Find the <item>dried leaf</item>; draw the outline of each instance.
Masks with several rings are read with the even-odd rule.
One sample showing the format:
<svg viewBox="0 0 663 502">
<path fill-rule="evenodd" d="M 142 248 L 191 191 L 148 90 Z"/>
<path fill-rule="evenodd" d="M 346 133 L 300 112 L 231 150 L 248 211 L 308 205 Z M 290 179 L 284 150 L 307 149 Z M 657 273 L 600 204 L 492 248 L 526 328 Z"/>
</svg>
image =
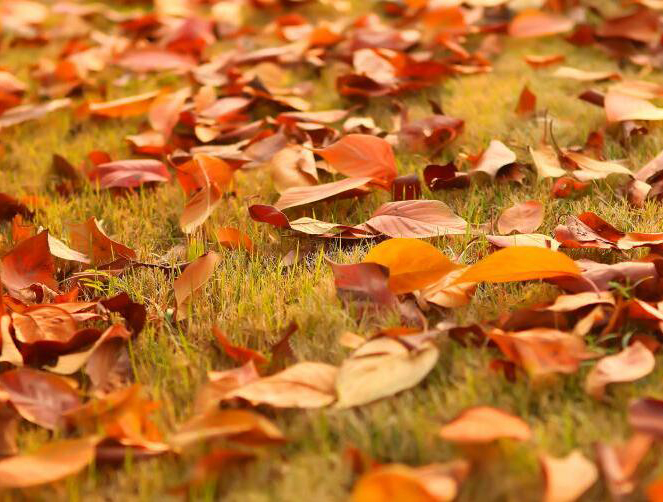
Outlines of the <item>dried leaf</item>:
<svg viewBox="0 0 663 502">
<path fill-rule="evenodd" d="M 340 366 L 336 379 L 337 408 L 347 408 L 362 405 L 394 394 L 417 385 L 430 372 L 437 362 L 439 352 L 430 339 L 417 344 L 407 345 L 407 338 L 401 339 L 384 336 L 371 339 L 352 353 Z"/>
<path fill-rule="evenodd" d="M 502 234 L 508 234 L 514 231 L 521 233 L 531 233 L 537 230 L 543 222 L 544 216 L 544 208 L 542 202 L 531 200 L 526 202 L 515 205 L 505 210 L 500 216 L 497 222 L 498 231 Z"/>
<path fill-rule="evenodd" d="M 220 255 L 212 251 L 210 251 L 192 262 L 187 266 L 179 277 L 173 282 L 173 288 L 175 293 L 176 305 L 178 312 L 187 307 L 191 297 L 206 284 L 213 275 L 221 259 Z"/>
<path fill-rule="evenodd" d="M 226 394 L 224 399 L 239 398 L 247 400 L 253 405 L 264 404 L 280 408 L 317 408 L 329 405 L 336 399 L 334 384 L 338 370 L 335 366 L 316 362 L 301 362 L 287 368 L 279 373 L 253 381 Z"/>
<path fill-rule="evenodd" d="M 604 394 L 606 385 L 618 382 L 631 382 L 640 379 L 652 372 L 655 366 L 655 361 L 653 353 L 638 341 L 617 354 L 605 357 L 598 361 L 587 376 L 585 384 L 585 389 L 587 393 L 600 400 Z"/>
<path fill-rule="evenodd" d="M 540 460 L 546 483 L 545 491 L 543 499 L 544 502 L 574 502 L 594 484 L 598 478 L 598 470 L 594 464 L 583 456 L 580 451 L 574 450 L 564 458 L 556 458 L 546 455 L 542 455 Z"/>
<path fill-rule="evenodd" d="M 487 406 L 478 406 L 467 409 L 440 429 L 438 434 L 445 440 L 461 443 L 486 443 L 505 438 L 521 441 L 528 441 L 532 435 L 529 425 L 521 419 L 499 409 Z"/>
</svg>

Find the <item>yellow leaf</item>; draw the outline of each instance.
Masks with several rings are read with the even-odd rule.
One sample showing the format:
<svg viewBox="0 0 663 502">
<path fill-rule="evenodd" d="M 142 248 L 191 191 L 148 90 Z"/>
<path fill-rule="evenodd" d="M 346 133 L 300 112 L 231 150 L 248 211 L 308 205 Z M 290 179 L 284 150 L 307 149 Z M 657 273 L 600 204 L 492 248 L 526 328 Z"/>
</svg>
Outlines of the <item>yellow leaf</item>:
<svg viewBox="0 0 663 502">
<path fill-rule="evenodd" d="M 419 290 L 437 281 L 457 267 L 454 263 L 449 260 L 445 255 L 432 245 L 417 239 L 407 238 L 394 238 L 381 243 L 371 249 L 364 259 L 363 263 L 370 262 L 375 263 L 388 267 L 390 272 L 389 287 L 395 294 L 401 294 Z"/>
<path fill-rule="evenodd" d="M 549 278 L 570 275 L 576 276 L 580 275 L 581 271 L 574 261 L 563 253 L 544 248 L 532 247 L 509 247 L 498 251 L 484 258 L 471 267 L 454 282 L 456 283 L 471 282 L 486 282 L 497 283 Z"/>
</svg>

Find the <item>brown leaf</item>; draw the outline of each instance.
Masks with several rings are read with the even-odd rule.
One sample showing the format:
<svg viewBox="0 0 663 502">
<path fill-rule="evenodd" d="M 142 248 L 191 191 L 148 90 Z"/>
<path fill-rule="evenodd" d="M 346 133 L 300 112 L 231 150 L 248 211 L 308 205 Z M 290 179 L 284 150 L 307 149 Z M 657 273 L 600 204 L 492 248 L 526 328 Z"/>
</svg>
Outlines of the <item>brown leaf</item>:
<svg viewBox="0 0 663 502">
<path fill-rule="evenodd" d="M 335 385 L 338 398 L 336 406 L 341 409 L 362 405 L 395 394 L 418 384 L 430 372 L 437 362 L 439 351 L 430 339 L 417 344 L 409 344 L 408 336 L 401 339 L 384 336 L 371 339 L 353 352 L 341 365 L 338 372 Z"/>
<path fill-rule="evenodd" d="M 496 343 L 506 358 L 529 373 L 533 378 L 544 377 L 556 373 L 572 374 L 577 371 L 582 361 L 598 356 L 587 349 L 584 340 L 577 335 L 549 328 L 535 328 L 529 330 L 509 333 L 498 329 L 494 329 L 488 333 L 488 337 Z"/>
<path fill-rule="evenodd" d="M 206 187 L 202 188 L 189 199 L 186 204 L 179 219 L 180 226 L 183 232 L 187 234 L 193 233 L 197 228 L 205 222 L 218 206 L 222 199 L 222 193 L 217 184 L 212 182 Z"/>
<path fill-rule="evenodd" d="M 631 382 L 640 379 L 652 372 L 655 366 L 655 361 L 653 353 L 638 341 L 617 354 L 605 357 L 598 361 L 587 376 L 585 384 L 585 389 L 587 393 L 600 400 L 604 394 L 606 385 L 618 382 Z"/>
<path fill-rule="evenodd" d="M 313 151 L 320 155 L 337 171 L 349 177 L 358 178 L 370 177 L 375 182 L 388 188 L 397 174 L 396 162 L 391 145 L 383 139 L 375 136 L 359 134 L 350 134 L 342 138 L 337 142 L 323 149 L 317 149 Z"/>
<path fill-rule="evenodd" d="M 365 224 L 378 232 L 394 238 L 425 238 L 459 234 L 464 235 L 467 231 L 467 222 L 455 214 L 445 203 L 435 200 L 407 200 L 403 201 L 385 203 L 376 210 Z"/>
<path fill-rule="evenodd" d="M 478 160 L 477 164 L 472 168 L 472 173 L 479 172 L 487 174 L 490 178 L 495 179 L 498 174 L 503 168 L 516 162 L 517 158 L 514 152 L 500 141 L 496 140 L 492 140 L 487 148 L 482 154 Z"/>
<path fill-rule="evenodd" d="M 638 467 L 651 448 L 654 439 L 647 434 L 635 433 L 626 442 L 615 444 L 597 443 L 596 450 L 598 461 L 606 484 L 610 493 L 615 500 L 626 498 L 633 493 L 637 485 L 636 475 Z"/>
<path fill-rule="evenodd" d="M 505 438 L 521 441 L 528 441 L 532 435 L 529 425 L 521 419 L 499 409 L 487 406 L 478 406 L 467 409 L 440 429 L 438 434 L 445 440 L 461 443 L 486 443 Z"/>
<path fill-rule="evenodd" d="M 97 183 L 101 189 L 118 188 L 136 188 L 146 183 L 167 182 L 170 180 L 170 174 L 164 164 L 160 161 L 149 159 L 131 159 L 100 164 L 87 174 L 91 180 Z"/>
<path fill-rule="evenodd" d="M 54 482 L 78 473 L 94 460 L 95 454 L 95 447 L 99 440 L 95 437 L 88 437 L 84 438 L 54 441 L 46 444 L 32 453 L 19 455 L 0 461 L 0 489 L 19 488 L 26 488 Z"/>
<path fill-rule="evenodd" d="M 216 235 L 219 242 L 225 248 L 233 250 L 242 249 L 251 252 L 253 249 L 253 244 L 250 238 L 244 233 L 235 228 L 227 227 L 221 227 L 216 230 Z"/>
<path fill-rule="evenodd" d="M 519 116 L 524 117 L 531 115 L 536 111 L 536 103 L 537 101 L 536 96 L 526 85 L 521 92 L 516 108 L 516 112 Z"/>
<path fill-rule="evenodd" d="M 306 187 L 295 187 L 284 190 L 279 199 L 274 205 L 277 209 L 281 210 L 329 199 L 344 198 L 350 198 L 367 194 L 370 190 L 364 186 L 373 179 L 369 177 L 361 177 L 359 178 L 349 178 L 334 182 Z"/>
<path fill-rule="evenodd" d="M 201 441 L 221 437 L 245 444 L 256 445 L 280 443 L 285 440 L 283 435 L 276 425 L 263 416 L 248 410 L 220 410 L 216 409 L 193 417 L 178 428 L 177 432 L 168 438 L 168 443 L 175 448 L 181 449 Z"/>
<path fill-rule="evenodd" d="M 431 164 L 426 166 L 424 170 L 424 180 L 431 191 L 467 188 L 470 184 L 470 179 L 467 173 L 459 172 L 452 161 L 444 165 Z"/>
<path fill-rule="evenodd" d="M 155 98 L 159 95 L 159 91 L 153 91 L 138 95 L 122 98 L 107 102 L 95 103 L 89 104 L 90 113 L 93 115 L 112 118 L 127 117 L 146 114 Z"/>
<path fill-rule="evenodd" d="M 558 178 L 566 175 L 566 171 L 562 167 L 557 154 L 552 146 L 544 145 L 536 149 L 529 147 L 530 156 L 531 155 L 539 178 Z"/>
<path fill-rule="evenodd" d="M 212 329 L 216 340 L 223 349 L 227 356 L 237 362 L 244 364 L 251 361 L 258 365 L 266 364 L 268 361 L 260 352 L 244 347 L 233 345 L 223 332 L 218 327 L 214 326 Z"/>
<path fill-rule="evenodd" d="M 280 408 L 317 408 L 329 405 L 336 399 L 334 384 L 338 369 L 334 366 L 316 362 L 300 362 L 276 374 L 250 382 L 226 394 L 225 399 L 240 398 L 249 401 L 252 405 L 264 404 Z"/>
<path fill-rule="evenodd" d="M 610 90 L 605 97 L 604 105 L 608 122 L 618 122 L 632 120 L 639 120 L 652 121 L 663 120 L 663 108 L 658 107 L 644 99 L 624 94 L 618 91 Z"/>
<path fill-rule="evenodd" d="M 389 288 L 389 269 L 385 266 L 374 263 L 340 264 L 329 262 L 333 272 L 335 280 L 335 285 L 340 296 L 343 293 L 349 293 L 360 298 L 367 298 L 379 305 L 387 307 L 394 307 L 397 303 L 397 298 Z"/>
<path fill-rule="evenodd" d="M 48 232 L 45 230 L 33 237 L 24 240 L 3 257 L 0 263 L 0 280 L 11 294 L 16 294 L 34 284 L 42 284 L 53 290 L 57 290 L 57 283 L 54 277 L 54 261 L 49 249 Z"/>
<path fill-rule="evenodd" d="M 208 372 L 209 381 L 203 386 L 196 396 L 195 407 L 196 413 L 202 414 L 206 411 L 218 408 L 219 404 L 226 396 L 230 392 L 260 378 L 255 366 L 254 362 L 251 360 L 240 367 L 223 371 L 216 371 Z"/>
<path fill-rule="evenodd" d="M 316 185 L 318 181 L 317 170 L 313 153 L 312 151 L 299 145 L 290 145 L 281 150 L 272 157 L 271 162 L 271 174 L 276 189 L 280 194 L 289 188 Z"/>
<path fill-rule="evenodd" d="M 68 98 L 63 99 L 53 100 L 43 104 L 28 104 L 14 107 L 7 110 L 0 116 L 0 129 L 22 123 L 26 121 L 38 119 L 53 111 L 71 106 L 72 101 Z"/>
<path fill-rule="evenodd" d="M 574 502 L 594 484 L 598 478 L 598 470 L 594 464 L 583 456 L 579 450 L 574 450 L 564 458 L 556 458 L 546 455 L 541 455 L 540 460 L 546 483 L 545 492 L 543 498 L 543 502 Z"/>
<path fill-rule="evenodd" d="M 531 233 L 537 230 L 543 222 L 544 216 L 544 207 L 542 202 L 531 200 L 526 202 L 515 205 L 505 210 L 500 216 L 497 222 L 498 231 L 502 234 L 508 234 L 514 231 L 521 233 Z"/>
<path fill-rule="evenodd" d="M 532 9 L 527 9 L 520 12 L 511 22 L 508 29 L 509 36 L 522 38 L 527 37 L 533 37 L 548 36 L 567 32 L 573 29 L 575 23 L 570 19 L 559 15 Z"/>
<path fill-rule="evenodd" d="M 81 405 L 81 401 L 78 392 L 73 388 L 70 382 L 63 378 L 49 373 L 27 368 L 18 368 L 0 374 L 0 399 L 4 396 L 16 409 L 22 417 L 31 422 L 49 429 L 54 429 L 61 425 L 62 416 L 68 411 Z"/>
<path fill-rule="evenodd" d="M 73 249 L 82 253 L 91 258 L 93 264 L 102 264 L 111 262 L 120 257 L 135 260 L 137 257 L 135 252 L 131 249 L 109 238 L 103 231 L 100 226 L 98 221 L 93 217 L 91 217 L 83 223 L 77 224 L 68 224 L 67 227 L 69 234 L 70 244 Z"/>
</svg>

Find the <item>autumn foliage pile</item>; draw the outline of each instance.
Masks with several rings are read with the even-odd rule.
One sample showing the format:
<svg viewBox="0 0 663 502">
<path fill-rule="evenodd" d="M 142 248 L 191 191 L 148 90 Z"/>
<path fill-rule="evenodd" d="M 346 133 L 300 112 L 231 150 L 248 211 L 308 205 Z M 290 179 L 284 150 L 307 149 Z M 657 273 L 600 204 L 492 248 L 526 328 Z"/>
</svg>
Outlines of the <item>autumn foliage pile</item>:
<svg viewBox="0 0 663 502">
<path fill-rule="evenodd" d="M 223 466 L 258 459 L 260 448 L 277 448 L 288 439 L 270 417 L 285 408 L 345 410 L 365 406 L 423 383 L 448 343 L 491 352 L 490 371 L 509 380 L 530 379 L 535 386 L 591 367 L 582 385 L 595 400 L 606 400 L 611 387 L 644 378 L 654 370 L 663 330 L 663 233 L 625 232 L 591 211 L 560 216 L 552 233 L 539 233 L 547 208 L 525 194 L 529 184 L 552 178 L 552 198 L 582 197 L 593 192 L 597 180 L 610 179 L 616 191 L 638 209 L 663 195 L 663 152 L 635 170 L 622 161 L 606 158 L 603 147 L 606 134 L 627 144 L 663 118 L 662 86 L 651 81 L 627 79 L 615 72 L 588 71 L 563 65 L 564 55 L 527 55 L 526 62 L 537 69 L 557 66 L 551 76 L 592 86 L 579 94 L 578 105 L 604 108 L 605 127 L 592 133 L 584 145 L 559 145 L 554 136 L 554 122 L 537 108 L 537 96 L 525 86 L 517 100 L 517 116 L 543 124 L 541 141 L 519 151 L 495 138 L 480 151 L 441 165 L 440 154 L 464 132 L 465 120 L 447 115 L 436 101 L 425 118 L 411 119 L 401 99 L 446 80 L 489 71 L 506 38 L 563 37 L 571 44 L 596 47 L 627 66 L 661 69 L 663 51 L 660 0 L 632 0 L 619 17 L 605 17 L 594 1 L 548 0 L 524 11 L 506 0 L 387 0 L 375 4 L 375 13 L 352 17 L 344 0 L 323 2 L 334 16 L 320 21 L 300 13 L 312 1 L 159 1 L 127 11 L 99 3 L 6 0 L 0 6 L 3 48 L 59 44 L 58 57 L 41 60 L 30 69 L 30 83 L 0 67 L 0 132 L 64 109 L 82 123 L 140 118 L 140 127 L 126 138 L 134 158 L 118 158 L 114 152 L 91 150 L 81 166 L 55 154 L 46 193 L 23 197 L 0 192 L 0 220 L 12 230 L 0 267 L 0 490 L 33 487 L 74 475 L 90 465 L 182 453 L 196 443 L 211 445 L 178 492 L 215 479 Z M 342 332 L 337 340 L 349 352 L 340 365 L 297 359 L 289 343 L 298 326 L 289 327 L 267 354 L 235 343 L 221 325 L 212 329 L 217 344 L 237 366 L 211 371 L 196 396 L 193 415 L 171 431 L 152 419 L 159 405 L 134 378 L 128 346 L 155 317 L 150 306 L 135 302 L 127 293 L 101 298 L 91 285 L 139 268 L 160 270 L 172 280 L 172 300 L 164 317 L 174 325 L 185 322 L 227 253 L 264 254 L 245 229 L 255 221 L 282 236 L 370 248 L 358 263 L 328 262 L 339 298 L 351 313 L 390 310 L 402 321 L 399 327 L 374 326 L 370 335 Z M 500 441 L 536 442 L 529 424 L 514 412 L 477 403 L 439 428 L 438 440 L 458 444 L 458 459 L 422 466 L 377 462 L 354 450 L 347 453 L 357 478 L 350 492 L 353 502 L 452 501 L 482 462 L 476 458 Z M 81 222 L 67 222 L 61 235 L 37 226 L 37 216 L 54 198 L 73 199 L 91 191 L 109 191 L 116 197 L 152 196 L 158 184 L 178 184 L 186 198 L 178 216 L 181 241 L 201 235 L 214 246 L 181 263 L 139 256 L 130 243 L 115 241 L 94 213 Z M 625 410 L 633 434 L 622 444 L 598 443 L 592 460 L 576 449 L 561 459 L 540 451 L 545 501 L 576 501 L 601 477 L 614 499 L 629 497 L 638 485 L 638 465 L 663 436 L 663 400 L 644 395 Z M 446 312 L 471 303 L 479 287 L 542 280 L 557 287 L 557 299 L 466 324 L 452 322 Z M 441 200 L 421 198 L 423 182 L 431 193 L 466 190 L 476 184 L 508 183 L 522 188 L 522 202 L 500 210 L 490 222 L 468 222 Z M 214 227 L 208 219 L 235 197 L 235 177 L 256 171 L 268 171 L 274 196 L 246 204 L 244 227 Z M 284 85 L 284 68 L 315 72 L 332 62 L 343 69 L 333 86 L 348 105 L 342 109 L 312 110 L 310 80 Z M 114 71 L 116 86 L 136 76 L 173 73 L 189 84 L 108 100 L 98 77 Z M 366 218 L 323 222 L 313 208 L 335 199 L 389 198 Z M 55 432 L 58 438 L 33 451 L 18 451 L 15 432 L 19 420 Z M 460 238 L 488 241 L 491 251 L 473 263 L 442 250 L 445 242 Z M 399 167 L 395 152 L 415 153 L 428 160 L 422 178 Z M 383 129 L 363 110 L 376 100 L 390 107 L 394 126 Z M 253 48 L 245 40 L 268 34 L 279 43 Z M 663 480 L 646 488 L 651 501 L 663 501 Z M 248 11 L 269 16 L 265 27 L 247 23 Z M 60 30 L 49 21 L 54 15 L 68 21 Z M 281 261 L 286 267 L 302 258 L 292 254 Z M 586 258 L 610 255 L 610 264 Z M 222 41 L 225 50 L 210 51 Z"/>
</svg>

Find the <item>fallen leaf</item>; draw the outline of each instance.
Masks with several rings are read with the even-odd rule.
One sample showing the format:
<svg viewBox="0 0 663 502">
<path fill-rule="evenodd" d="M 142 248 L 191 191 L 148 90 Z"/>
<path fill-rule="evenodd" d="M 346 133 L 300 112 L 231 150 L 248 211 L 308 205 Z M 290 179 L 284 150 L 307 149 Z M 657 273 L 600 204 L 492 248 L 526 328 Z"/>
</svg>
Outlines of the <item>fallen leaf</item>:
<svg viewBox="0 0 663 502">
<path fill-rule="evenodd" d="M 62 425 L 61 419 L 66 412 L 79 406 L 81 402 L 78 392 L 72 387 L 71 382 L 59 376 L 29 368 L 19 368 L 0 373 L 0 395 L 6 396 L 7 401 L 11 403 L 24 419 L 48 429 L 54 429 Z"/>
<path fill-rule="evenodd" d="M 211 410 L 203 414 L 194 416 L 178 428 L 177 432 L 168 438 L 168 443 L 175 448 L 179 449 L 187 447 L 195 443 L 209 439 L 222 437 L 233 441 L 251 445 L 272 444 L 283 442 L 285 439 L 278 427 L 265 417 L 249 410 Z"/>
<path fill-rule="evenodd" d="M 415 468 L 400 464 L 388 464 L 376 467 L 365 474 L 358 480 L 353 489 L 350 502 L 450 502 L 456 499 L 461 483 L 469 472 L 469 464 L 463 460 L 444 464 L 431 464 Z"/>
<path fill-rule="evenodd" d="M 250 252 L 253 250 L 253 244 L 250 238 L 244 233 L 235 228 L 227 227 L 221 227 L 216 230 L 216 236 L 220 244 L 224 247 L 232 250 L 243 249 Z"/>
<path fill-rule="evenodd" d="M 349 177 L 358 178 L 370 177 L 373 181 L 388 188 L 397 174 L 396 162 L 391 145 L 383 139 L 375 136 L 360 134 L 351 134 L 343 137 L 337 142 L 323 149 L 315 149 L 315 153 L 320 155 L 337 171 Z"/>
<path fill-rule="evenodd" d="M 188 266 L 187 266 L 179 277 L 173 282 L 173 288 L 175 293 L 176 305 L 178 311 L 186 308 L 191 297 L 206 284 L 213 275 L 221 259 L 220 255 L 211 251 L 191 262 Z"/>
<path fill-rule="evenodd" d="M 437 362 L 439 351 L 429 338 L 419 343 L 409 343 L 409 338 L 401 339 L 383 336 L 371 339 L 357 349 L 341 364 L 336 378 L 337 408 L 347 408 L 362 405 L 395 394 L 418 384 L 430 372 Z"/>
<path fill-rule="evenodd" d="M 300 362 L 278 373 L 252 381 L 226 394 L 224 399 L 241 398 L 255 405 L 264 404 L 279 408 L 320 408 L 330 404 L 336 399 L 334 384 L 338 370 L 335 366 L 316 362 Z"/>
<path fill-rule="evenodd" d="M 579 276 L 581 271 L 572 259 L 560 252 L 542 248 L 532 247 L 510 247 L 496 251 L 468 268 L 466 272 L 457 279 L 455 283 L 468 282 L 484 282 L 497 283 L 549 278 L 563 276 Z"/>
<path fill-rule="evenodd" d="M 539 178 L 556 178 L 565 176 L 567 172 L 562 167 L 557 154 L 551 146 L 547 145 L 544 145 L 536 149 L 529 147 L 530 156 L 531 155 Z"/>
<path fill-rule="evenodd" d="M 619 92 L 610 90 L 605 96 L 604 105 L 608 122 L 619 122 L 631 120 L 641 120 L 650 121 L 663 120 L 663 108 L 658 107 L 646 100 Z"/>
<path fill-rule="evenodd" d="M 222 199 L 222 194 L 217 184 L 212 182 L 206 187 L 202 188 L 191 197 L 187 202 L 180 216 L 179 221 L 182 231 L 187 234 L 191 234 L 206 221 L 218 206 Z"/>
<path fill-rule="evenodd" d="M 565 457 L 561 458 L 555 458 L 548 455 L 541 455 L 540 460 L 546 483 L 543 502 L 574 502 L 594 484 L 598 478 L 598 470 L 594 464 L 583 456 L 580 451 L 574 450 Z"/>
<path fill-rule="evenodd" d="M 487 406 L 477 406 L 465 410 L 455 418 L 439 429 L 439 436 L 446 440 L 461 443 L 487 443 L 501 439 L 512 439 L 520 441 L 527 441 L 531 439 L 532 433 L 528 424 L 519 418 L 499 409 Z"/>
<path fill-rule="evenodd" d="M 92 462 L 95 456 L 95 449 L 99 440 L 95 437 L 87 437 L 85 438 L 53 441 L 44 445 L 32 453 L 14 456 L 0 461 L 0 489 L 21 488 L 26 488 L 54 482 L 76 474 L 81 471 Z"/>
<path fill-rule="evenodd" d="M 34 284 L 42 284 L 53 290 L 57 290 L 57 283 L 54 277 L 54 261 L 49 249 L 48 232 L 44 230 L 38 234 L 21 242 L 2 258 L 0 265 L 0 280 L 11 294 L 17 294 Z"/>
<path fill-rule="evenodd" d="M 606 385 L 618 382 L 631 382 L 640 379 L 652 372 L 655 366 L 655 361 L 653 353 L 638 341 L 617 354 L 605 357 L 598 361 L 589 373 L 585 382 L 585 390 L 593 397 L 599 399 L 603 397 Z"/>
<path fill-rule="evenodd" d="M 359 178 L 349 178 L 334 182 L 306 187 L 293 187 L 283 191 L 280 198 L 274 205 L 277 209 L 282 210 L 311 203 L 334 198 L 349 198 L 366 194 L 370 191 L 364 186 L 373 179 L 369 177 L 361 177 Z"/>
<path fill-rule="evenodd" d="M 133 159 L 104 163 L 96 166 L 93 170 L 88 173 L 89 178 L 99 184 L 100 189 L 119 188 L 136 188 L 146 183 L 167 182 L 170 180 L 170 174 L 164 164 L 160 161 L 148 159 Z"/>
<path fill-rule="evenodd" d="M 385 203 L 376 210 L 365 224 L 378 232 L 394 238 L 425 238 L 459 234 L 463 236 L 467 231 L 467 222 L 460 217 L 454 214 L 450 207 L 441 201 L 433 200 L 407 200 L 403 201 Z"/>
<path fill-rule="evenodd" d="M 479 172 L 487 174 L 493 180 L 503 168 L 516 162 L 517 158 L 514 152 L 500 141 L 496 140 L 492 140 L 487 148 L 480 157 L 476 165 L 472 168 L 472 173 Z"/>
<path fill-rule="evenodd" d="M 525 9 L 518 14 L 510 23 L 508 27 L 508 32 L 510 36 L 519 38 L 548 36 L 567 32 L 573 29 L 574 23 L 571 19 L 555 14 L 541 11 L 534 9 Z"/>
<path fill-rule="evenodd" d="M 526 202 L 514 205 L 503 212 L 498 219 L 497 224 L 498 231 L 502 234 L 508 234 L 514 231 L 521 233 L 531 233 L 537 230 L 543 222 L 544 216 L 544 208 L 542 202 L 531 200 Z"/>
<path fill-rule="evenodd" d="M 396 294 L 402 294 L 422 289 L 438 280 L 456 268 L 457 266 L 435 247 L 425 242 L 415 239 L 396 238 L 388 240 L 373 247 L 364 258 L 363 263 L 375 263 L 389 268 L 389 288 Z"/>
<path fill-rule="evenodd" d="M 234 345 L 230 341 L 220 329 L 215 326 L 213 328 L 213 333 L 216 340 L 223 349 L 227 356 L 235 361 L 244 364 L 251 361 L 258 365 L 265 364 L 269 361 L 262 354 L 254 350 Z"/>
<path fill-rule="evenodd" d="M 67 229 L 69 234 L 70 244 L 73 249 L 91 258 L 93 264 L 102 264 L 111 262 L 120 257 L 135 260 L 137 257 L 135 252 L 131 249 L 111 239 L 103 232 L 98 221 L 93 216 L 83 223 L 77 224 L 68 224 Z"/>
<path fill-rule="evenodd" d="M 140 115 L 147 113 L 152 103 L 159 94 L 159 91 L 153 91 L 138 95 L 122 98 L 108 102 L 90 103 L 88 107 L 92 115 L 113 118 L 124 117 L 128 117 Z"/>
</svg>

